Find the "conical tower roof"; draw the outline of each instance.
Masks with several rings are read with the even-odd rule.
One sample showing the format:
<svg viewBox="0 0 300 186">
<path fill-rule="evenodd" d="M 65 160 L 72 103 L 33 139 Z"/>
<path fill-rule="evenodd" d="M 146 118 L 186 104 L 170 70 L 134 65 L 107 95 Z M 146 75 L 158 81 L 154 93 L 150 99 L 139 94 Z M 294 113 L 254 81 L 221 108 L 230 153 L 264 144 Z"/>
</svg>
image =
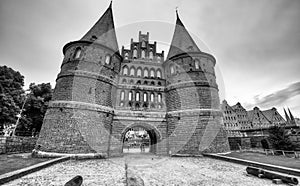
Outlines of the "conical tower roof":
<svg viewBox="0 0 300 186">
<path fill-rule="evenodd" d="M 179 54 L 185 53 L 188 52 L 201 52 L 200 50 L 190 35 L 180 19 L 178 13 L 176 9 L 176 15 L 177 17 L 175 29 L 172 40 L 170 48 L 168 54 L 167 59 L 171 59 L 170 58 Z"/>
<path fill-rule="evenodd" d="M 288 123 L 290 123 L 290 119 L 285 109 L 284 110 L 285 116 Z"/>
<path fill-rule="evenodd" d="M 288 111 L 290 116 L 291 123 L 293 123 L 295 121 L 294 117 L 291 112 L 289 108 L 288 107 Z"/>
<path fill-rule="evenodd" d="M 112 2 L 111 2 L 108 8 L 105 12 L 95 24 L 80 40 L 81 41 L 92 41 L 99 44 L 103 45 L 115 51 L 116 53 L 118 50 L 118 45 L 115 30 L 113 17 L 112 8 Z"/>
</svg>

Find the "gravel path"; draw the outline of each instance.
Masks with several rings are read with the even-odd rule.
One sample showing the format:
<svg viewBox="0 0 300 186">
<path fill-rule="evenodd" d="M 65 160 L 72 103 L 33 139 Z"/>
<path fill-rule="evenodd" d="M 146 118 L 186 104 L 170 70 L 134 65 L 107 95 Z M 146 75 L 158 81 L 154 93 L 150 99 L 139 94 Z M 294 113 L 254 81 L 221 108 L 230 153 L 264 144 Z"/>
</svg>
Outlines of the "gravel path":
<svg viewBox="0 0 300 186">
<path fill-rule="evenodd" d="M 162 186 L 171 185 L 176 186 L 189 185 L 193 186 L 207 185 L 211 186 L 215 185 L 222 186 L 232 185 L 241 186 L 263 186 L 274 185 L 271 180 L 266 180 L 246 175 L 246 166 L 208 158 L 180 158 L 162 157 L 150 155 L 141 155 L 134 154 L 119 158 L 112 158 L 108 160 L 90 160 L 78 161 L 72 160 L 51 166 L 47 168 L 23 177 L 6 184 L 11 186 L 20 185 L 63 185 L 72 178 L 77 175 L 81 175 L 83 178 L 83 185 L 95 185 L 99 186 L 104 185 L 114 186 L 121 185 L 125 185 L 125 163 L 127 164 L 130 172 L 132 172 L 144 180 L 145 185 Z"/>
</svg>

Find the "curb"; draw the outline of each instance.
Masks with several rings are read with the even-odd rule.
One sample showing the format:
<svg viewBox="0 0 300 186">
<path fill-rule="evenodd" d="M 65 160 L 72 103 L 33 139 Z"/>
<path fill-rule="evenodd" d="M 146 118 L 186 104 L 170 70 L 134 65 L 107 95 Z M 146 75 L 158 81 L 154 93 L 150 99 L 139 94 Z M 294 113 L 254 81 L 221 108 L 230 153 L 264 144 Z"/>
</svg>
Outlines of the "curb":
<svg viewBox="0 0 300 186">
<path fill-rule="evenodd" d="M 39 163 L 35 165 L 14 171 L 0 175 L 0 185 L 11 181 L 19 178 L 26 175 L 37 171 L 50 166 L 54 164 L 69 160 L 71 158 L 69 157 L 60 157 L 62 158 L 58 158 L 50 160 L 45 162 Z"/>
<path fill-rule="evenodd" d="M 283 173 L 300 177 L 300 170 L 298 169 L 296 169 L 285 167 L 274 165 L 263 163 L 256 162 L 248 160 L 238 159 L 239 158 L 228 157 L 217 154 L 203 154 L 203 156 L 227 161 L 231 162 L 245 165 L 250 166 L 257 167 L 269 170 Z"/>
</svg>

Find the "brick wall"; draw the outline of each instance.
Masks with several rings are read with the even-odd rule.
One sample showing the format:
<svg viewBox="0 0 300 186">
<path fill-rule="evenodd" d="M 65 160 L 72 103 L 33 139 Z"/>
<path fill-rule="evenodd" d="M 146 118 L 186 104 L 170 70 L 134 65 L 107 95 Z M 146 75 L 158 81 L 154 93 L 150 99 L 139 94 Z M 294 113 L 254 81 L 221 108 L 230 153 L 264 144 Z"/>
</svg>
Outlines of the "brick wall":
<svg viewBox="0 0 300 186">
<path fill-rule="evenodd" d="M 15 153 L 30 152 L 34 149 L 36 142 L 37 138 L 33 137 L 29 137 L 13 136 L 15 137 L 0 136 L 0 154 L 11 153 Z"/>
</svg>

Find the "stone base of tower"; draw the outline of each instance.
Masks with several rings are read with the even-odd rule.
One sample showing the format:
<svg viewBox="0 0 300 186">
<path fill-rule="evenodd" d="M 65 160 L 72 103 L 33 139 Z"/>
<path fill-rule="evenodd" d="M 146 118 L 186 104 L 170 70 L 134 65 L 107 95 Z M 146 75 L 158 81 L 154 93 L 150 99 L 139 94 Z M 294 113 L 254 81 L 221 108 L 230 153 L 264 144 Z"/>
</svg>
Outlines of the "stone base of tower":
<svg viewBox="0 0 300 186">
<path fill-rule="evenodd" d="M 46 152 L 65 153 L 74 154 L 91 153 L 95 153 L 108 154 L 109 148 L 109 140 L 110 124 L 112 120 L 112 114 L 95 110 L 88 108 L 79 108 L 84 106 L 79 104 L 75 105 L 70 103 L 64 103 L 59 105 L 54 105 L 57 107 L 52 107 L 48 108 L 45 116 L 43 125 L 40 133 L 39 138 L 36 144 L 36 150 Z"/>
<path fill-rule="evenodd" d="M 174 116 L 168 119 L 170 125 L 169 128 L 169 151 L 170 155 L 175 154 L 187 154 L 196 155 L 204 153 L 213 153 L 226 152 L 230 150 L 227 135 L 225 131 L 222 126 L 222 120 L 220 116 L 216 115 L 208 115 L 204 112 L 197 115 L 192 114 L 190 115 L 185 115 L 181 112 L 181 117 Z"/>
</svg>

